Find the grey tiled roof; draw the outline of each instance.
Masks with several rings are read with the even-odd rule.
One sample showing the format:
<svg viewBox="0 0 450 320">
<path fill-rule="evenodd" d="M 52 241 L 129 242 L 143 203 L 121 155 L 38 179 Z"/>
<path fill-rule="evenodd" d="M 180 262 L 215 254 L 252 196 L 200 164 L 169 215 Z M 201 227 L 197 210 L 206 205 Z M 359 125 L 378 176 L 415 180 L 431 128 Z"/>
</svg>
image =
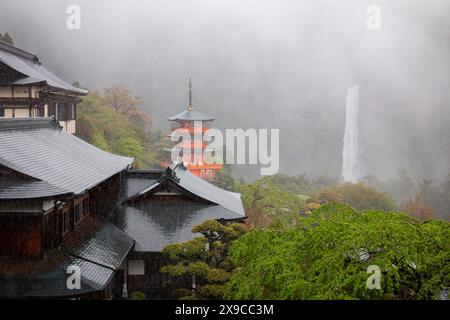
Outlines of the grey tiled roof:
<svg viewBox="0 0 450 320">
<path fill-rule="evenodd" d="M 106 286 L 113 275 L 115 271 L 110 269 L 88 261 L 78 258 L 67 253 L 54 249 L 48 253 L 47 257 L 40 261 L 18 261 L 14 260 L 6 261 L 2 261 L 0 268 L 0 297 L 18 297 L 22 298 L 33 297 L 60 297 L 85 294 L 101 290 Z M 66 268 L 71 265 L 80 267 L 81 285 L 80 289 L 69 290 L 66 283 L 69 276 Z"/>
<path fill-rule="evenodd" d="M 44 181 L 37 181 L 18 180 L 14 181 L 0 181 L 0 199 L 19 199 L 34 198 L 47 197 L 59 195 L 66 193 L 64 190 L 50 184 Z"/>
<path fill-rule="evenodd" d="M 82 89 L 77 88 L 69 84 L 52 73 L 43 66 L 35 55 L 24 51 L 4 42 L 0 42 L 0 62 L 21 73 L 26 76 L 24 78 L 17 81 L 13 84 L 29 84 L 45 82 L 50 86 L 72 92 L 78 94 L 87 94 L 87 91 Z"/>
<path fill-rule="evenodd" d="M 0 297 L 59 297 L 84 294 L 102 290 L 108 283 L 134 245 L 134 241 L 124 232 L 105 220 L 88 216 L 80 222 L 79 229 L 64 240 L 60 250 L 54 249 L 47 253 L 46 257 L 40 260 L 0 260 Z M 81 280 L 81 289 L 69 290 L 66 284 L 68 278 L 67 269 L 69 265 L 80 266 Z"/>
<path fill-rule="evenodd" d="M 201 113 L 195 110 L 186 110 L 182 112 L 168 118 L 169 121 L 183 120 L 188 121 L 196 121 L 194 120 L 201 121 L 210 121 L 214 120 L 214 118 L 207 115 Z"/>
<path fill-rule="evenodd" d="M 121 197 L 122 204 L 116 207 L 116 212 L 110 218 L 114 223 L 125 231 L 131 237 L 136 240 L 135 250 L 146 252 L 159 252 L 169 243 L 188 241 L 198 235 L 191 232 L 193 227 L 209 219 L 237 220 L 245 218 L 245 214 L 239 194 L 220 189 L 186 171 L 183 166 L 179 165 L 174 168 L 176 175 L 180 178 L 178 182 L 173 181 L 198 197 L 205 200 L 204 202 L 183 198 L 173 201 L 142 200 L 135 197 L 150 192 L 162 182 L 167 172 L 160 171 L 160 178 L 156 180 L 154 172 L 149 173 L 147 178 L 144 170 L 136 174 L 133 170 L 129 171 Z M 138 200 L 130 202 L 126 200 L 131 198 Z"/>
<path fill-rule="evenodd" d="M 181 164 L 175 167 L 174 171 L 176 175 L 180 180 L 179 185 L 187 190 L 200 197 L 222 206 L 230 211 L 245 218 L 245 213 L 241 198 L 241 194 L 228 191 L 220 188 L 198 177 L 186 170 L 186 168 Z"/>
<path fill-rule="evenodd" d="M 208 219 L 230 219 L 243 218 L 219 205 L 204 204 L 192 201 L 184 201 L 179 203 L 173 202 L 169 203 L 165 202 L 143 201 L 132 205 L 125 205 L 119 209 L 113 218 L 115 223 L 125 231 L 131 237 L 136 240 L 135 251 L 151 252 L 160 252 L 167 244 L 177 242 L 184 242 L 200 235 L 192 233 L 192 228 Z"/>
<path fill-rule="evenodd" d="M 61 247 L 65 251 L 69 252 L 79 257 L 112 269 L 118 269 L 122 263 L 127 254 L 131 249 L 135 241 L 124 232 L 106 220 L 98 218 L 87 217 L 88 221 L 84 222 L 80 228 L 74 231 Z"/>
<path fill-rule="evenodd" d="M 174 176 L 178 181 L 172 180 L 181 187 L 191 193 L 205 200 L 221 206 L 232 212 L 236 215 L 236 218 L 241 218 L 246 217 L 241 198 L 241 194 L 228 191 L 220 188 L 198 177 L 186 170 L 186 169 L 181 163 L 175 165 L 174 168 L 167 168 L 171 173 L 176 175 Z M 154 182 L 153 184 L 149 184 L 148 186 L 133 194 L 128 194 L 128 199 L 136 199 L 150 192 L 163 182 L 163 179 Z"/>
<path fill-rule="evenodd" d="M 118 156 L 101 150 L 78 138 L 62 130 L 52 118 L 38 118 L 8 119 L 2 118 L 0 122 L 0 164 L 26 175 L 45 182 L 50 195 L 54 195 L 57 189 L 61 189 L 61 193 L 70 193 L 79 194 L 127 168 L 133 163 L 133 158 Z M 28 191 L 24 185 L 19 188 L 12 185 L 7 194 L 9 198 L 35 197 L 42 197 L 44 189 L 38 190 L 35 185 L 31 184 Z M 18 191 L 13 194 L 13 190 Z"/>
</svg>

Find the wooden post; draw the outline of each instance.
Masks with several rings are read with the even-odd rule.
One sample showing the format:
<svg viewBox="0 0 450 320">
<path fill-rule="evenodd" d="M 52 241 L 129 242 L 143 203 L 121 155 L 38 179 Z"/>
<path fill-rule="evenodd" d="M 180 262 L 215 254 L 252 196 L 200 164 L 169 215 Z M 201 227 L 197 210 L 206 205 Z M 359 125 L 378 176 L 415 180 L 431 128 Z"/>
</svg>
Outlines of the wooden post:
<svg viewBox="0 0 450 320">
<path fill-rule="evenodd" d="M 125 260 L 124 265 L 123 283 L 122 296 L 122 298 L 127 299 L 128 297 L 127 282 L 128 268 L 128 264 L 127 260 Z"/>
</svg>

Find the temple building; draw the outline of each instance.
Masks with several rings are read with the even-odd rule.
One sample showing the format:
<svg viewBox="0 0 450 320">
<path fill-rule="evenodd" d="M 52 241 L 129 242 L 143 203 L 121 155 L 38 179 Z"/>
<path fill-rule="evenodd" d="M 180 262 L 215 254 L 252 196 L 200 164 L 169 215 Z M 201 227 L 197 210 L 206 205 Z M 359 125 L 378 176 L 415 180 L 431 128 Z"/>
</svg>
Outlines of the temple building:
<svg viewBox="0 0 450 320">
<path fill-rule="evenodd" d="M 202 140 L 205 133 L 210 127 L 210 125 L 214 118 L 194 110 L 192 104 L 192 86 L 191 79 L 189 79 L 189 103 L 187 109 L 182 112 L 168 118 L 168 120 L 174 123 L 171 128 L 173 132 L 180 129 L 186 130 L 191 137 L 189 141 L 183 141 L 177 146 L 185 150 L 190 150 L 189 154 L 184 154 L 181 151 L 181 157 L 188 171 L 201 178 L 209 180 L 214 179 L 216 171 L 220 171 L 222 169 L 222 165 L 220 162 L 216 163 L 205 163 L 204 155 L 207 143 Z"/>
<path fill-rule="evenodd" d="M 45 117 L 54 116 L 66 131 L 72 134 L 76 132 L 76 105 L 79 101 L 80 97 L 87 94 L 87 91 L 73 86 L 62 80 L 48 70 L 42 65 L 37 56 L 33 54 L 20 49 L 6 42 L 0 41 L 0 117 L 11 118 Z"/>
<path fill-rule="evenodd" d="M 223 221 L 241 221 L 246 218 L 240 195 L 216 187 L 188 171 L 181 161 L 175 162 L 165 169 L 133 170 L 134 158 L 114 155 L 99 149 L 68 133 L 55 118 L 35 117 L 17 118 L 0 118 L 0 298 L 57 298 L 98 299 L 126 298 L 129 292 L 139 290 L 151 297 L 167 297 L 166 280 L 159 270 L 165 262 L 161 250 L 170 243 L 190 240 L 199 235 L 191 233 L 192 227 L 208 219 Z M 72 287 L 68 285 L 74 267 L 79 268 L 80 287 Z"/>
<path fill-rule="evenodd" d="M 164 170 L 128 170 L 126 182 L 121 195 L 120 205 L 116 209 L 111 220 L 137 242 L 129 258 L 129 264 L 128 289 L 142 291 L 153 297 L 170 296 L 171 290 L 165 286 L 167 276 L 159 273 L 160 267 L 164 265 L 165 261 L 161 253 L 162 249 L 167 245 L 174 242 L 185 242 L 199 235 L 191 232 L 192 228 L 206 220 L 215 219 L 226 223 L 231 221 L 236 222 L 243 221 L 246 217 L 240 194 L 227 191 L 217 187 L 188 171 L 181 161 L 177 161 Z"/>
<path fill-rule="evenodd" d="M 52 118 L 0 118 L 0 297 L 54 297 L 89 296 L 99 298 L 110 298 L 113 294 L 114 277 L 119 270 L 126 270 L 127 256 L 134 246 L 134 240 L 121 230 L 105 219 L 106 213 L 114 208 L 114 202 L 120 189 L 120 182 L 135 159 L 109 154 L 64 131 L 60 125 Z M 72 290 L 67 287 L 66 282 L 68 277 L 67 270 L 70 265 L 80 267 L 81 285 L 80 290 Z"/>
</svg>

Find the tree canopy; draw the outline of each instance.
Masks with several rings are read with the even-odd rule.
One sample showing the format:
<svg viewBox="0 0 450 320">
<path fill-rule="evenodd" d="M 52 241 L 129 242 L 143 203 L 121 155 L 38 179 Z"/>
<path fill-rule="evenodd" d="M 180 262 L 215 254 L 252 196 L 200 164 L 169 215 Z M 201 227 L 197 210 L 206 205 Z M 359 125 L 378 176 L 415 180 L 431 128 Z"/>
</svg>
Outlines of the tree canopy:
<svg viewBox="0 0 450 320">
<path fill-rule="evenodd" d="M 105 94 L 90 93 L 88 96 L 84 97 L 81 103 L 77 105 L 77 135 L 84 140 L 106 151 L 126 156 L 136 157 L 136 167 L 158 167 L 160 163 L 168 157 L 164 150 L 165 147 L 169 142 L 160 131 L 153 130 L 149 127 L 150 123 L 150 116 L 140 109 L 135 106 L 126 112 L 117 111 L 112 106 L 106 105 L 102 96 Z"/>
<path fill-rule="evenodd" d="M 276 222 L 286 225 L 291 225 L 295 224 L 300 210 L 305 204 L 306 198 L 288 191 L 283 191 L 276 185 L 271 177 L 265 177 L 252 183 L 236 186 L 236 190 L 242 193 L 242 200 L 248 216 L 249 217 L 247 223 L 252 226 L 259 227 L 266 227 L 272 223 Z"/>
<path fill-rule="evenodd" d="M 232 270 L 232 266 L 227 254 L 228 248 L 231 242 L 239 237 L 246 232 L 246 228 L 241 223 L 232 223 L 228 225 L 223 224 L 215 220 L 207 220 L 192 229 L 192 232 L 201 234 L 202 235 L 186 242 L 169 244 L 163 249 L 163 253 L 170 263 L 162 267 L 160 271 L 167 274 L 176 279 L 191 278 L 189 286 L 181 288 L 177 287 L 173 294 L 176 298 L 191 299 L 211 298 L 214 299 L 224 299 L 226 292 L 226 288 L 225 284 L 229 279 Z"/>
<path fill-rule="evenodd" d="M 344 204 L 326 204 L 315 210 L 307 217 L 300 218 L 299 224 L 292 228 L 279 228 L 257 229 L 250 231 L 232 244 L 229 252 L 231 260 L 236 268 L 228 285 L 227 297 L 234 299 L 437 299 L 441 288 L 450 285 L 450 226 L 448 222 L 432 220 L 422 223 L 404 213 L 369 210 L 358 212 Z M 381 270 L 380 289 L 370 289 L 367 285 L 369 266 L 376 266 Z"/>
<path fill-rule="evenodd" d="M 347 204 L 358 210 L 370 209 L 390 211 L 396 209 L 395 201 L 388 193 L 380 191 L 372 187 L 368 187 L 361 183 L 343 183 L 334 186 L 321 189 L 315 196 L 313 199 L 317 200 L 321 204 L 328 202 L 338 202 Z"/>
</svg>

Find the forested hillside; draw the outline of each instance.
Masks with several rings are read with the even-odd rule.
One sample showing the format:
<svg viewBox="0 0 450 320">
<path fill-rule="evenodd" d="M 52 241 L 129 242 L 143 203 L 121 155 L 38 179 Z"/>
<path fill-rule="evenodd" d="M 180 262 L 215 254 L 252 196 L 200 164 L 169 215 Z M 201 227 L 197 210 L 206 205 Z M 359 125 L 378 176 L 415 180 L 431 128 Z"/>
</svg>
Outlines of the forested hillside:
<svg viewBox="0 0 450 320">
<path fill-rule="evenodd" d="M 358 210 L 389 210 L 400 209 L 421 220 L 433 218 L 449 220 L 450 216 L 450 173 L 442 183 L 425 180 L 419 183 L 414 182 L 405 170 L 400 170 L 397 176 L 385 181 L 380 180 L 374 176 L 366 176 L 357 184 L 345 183 L 326 176 L 319 176 L 313 179 L 305 175 L 291 176 L 280 174 L 259 179 L 249 184 L 235 179 L 236 174 L 231 166 L 226 164 L 213 183 L 223 188 L 241 192 L 251 221 L 255 219 L 254 224 L 266 226 L 276 220 L 284 224 L 289 224 L 299 211 L 310 211 L 322 204 L 330 202 L 345 203 Z M 154 123 L 149 114 L 142 110 L 143 101 L 125 88 L 113 86 L 101 92 L 93 92 L 86 96 L 78 106 L 77 117 L 77 136 L 104 150 L 122 155 L 135 157 L 137 168 L 152 168 L 159 167 L 161 163 L 169 159 L 169 154 L 166 150 L 171 144 L 168 138 L 159 130 L 153 129 Z"/>
<path fill-rule="evenodd" d="M 168 145 L 169 141 L 160 130 L 152 130 L 152 120 L 148 114 L 141 110 L 140 106 L 141 102 L 139 98 L 134 96 L 128 91 L 124 89 L 116 87 L 111 87 L 100 93 L 94 92 L 83 98 L 82 103 L 78 104 L 77 115 L 77 136 L 103 150 L 126 156 L 135 157 L 136 159 L 135 165 L 139 168 L 151 168 L 158 167 L 161 161 L 166 160 L 169 154 L 163 150 Z"/>
</svg>

